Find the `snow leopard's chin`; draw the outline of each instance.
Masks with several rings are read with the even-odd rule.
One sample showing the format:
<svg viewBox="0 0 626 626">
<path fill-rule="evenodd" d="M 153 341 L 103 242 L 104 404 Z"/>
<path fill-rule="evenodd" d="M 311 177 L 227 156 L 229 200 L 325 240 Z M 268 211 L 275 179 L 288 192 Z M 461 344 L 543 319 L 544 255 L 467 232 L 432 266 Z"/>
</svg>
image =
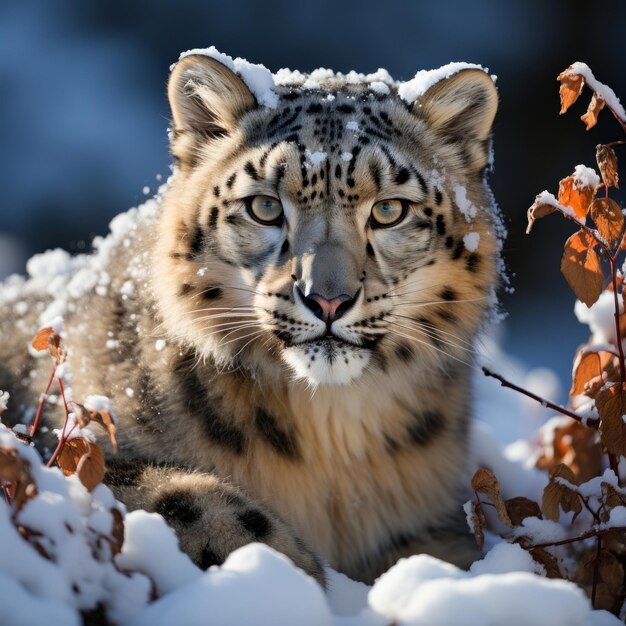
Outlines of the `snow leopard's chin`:
<svg viewBox="0 0 626 626">
<path fill-rule="evenodd" d="M 372 352 L 368 349 L 360 348 L 338 340 L 325 338 L 320 340 L 285 348 L 282 354 L 284 360 L 292 370 L 296 378 L 306 381 L 313 387 L 321 385 L 346 385 L 361 377 L 370 361 Z"/>
</svg>

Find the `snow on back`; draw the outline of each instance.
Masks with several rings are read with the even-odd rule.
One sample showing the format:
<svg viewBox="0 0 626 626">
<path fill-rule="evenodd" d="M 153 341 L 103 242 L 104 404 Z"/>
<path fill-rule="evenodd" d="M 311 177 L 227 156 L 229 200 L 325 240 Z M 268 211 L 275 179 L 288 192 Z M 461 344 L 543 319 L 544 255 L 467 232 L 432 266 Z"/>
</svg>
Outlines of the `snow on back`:
<svg viewBox="0 0 626 626">
<path fill-rule="evenodd" d="M 465 69 L 478 69 L 488 74 L 489 70 L 479 65 L 463 62 L 452 62 L 437 69 L 429 70 L 421 70 L 417 72 L 414 78 L 398 85 L 398 95 L 407 103 L 412 104 L 432 87 L 439 82 L 452 76 Z M 495 83 L 495 77 L 492 77 Z"/>
<path fill-rule="evenodd" d="M 602 99 L 611 107 L 622 121 L 626 122 L 626 112 L 619 99 L 611 88 L 597 80 L 589 67 L 585 63 L 579 62 L 575 62 L 566 70 L 565 75 L 579 75 L 583 77 L 587 85 Z"/>
</svg>

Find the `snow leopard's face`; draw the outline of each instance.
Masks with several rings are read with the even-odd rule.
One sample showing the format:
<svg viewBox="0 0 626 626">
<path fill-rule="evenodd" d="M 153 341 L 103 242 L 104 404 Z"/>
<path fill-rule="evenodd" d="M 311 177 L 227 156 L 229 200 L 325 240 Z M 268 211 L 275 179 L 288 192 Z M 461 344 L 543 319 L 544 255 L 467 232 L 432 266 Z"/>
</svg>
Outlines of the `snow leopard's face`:
<svg viewBox="0 0 626 626">
<path fill-rule="evenodd" d="M 169 328 L 221 363 L 255 369 L 285 369 L 313 385 L 346 384 L 361 377 L 366 369 L 391 376 L 395 368 L 448 368 L 456 361 L 468 361 L 468 349 L 494 283 L 495 238 L 485 208 L 490 202 L 482 177 L 487 161 L 487 138 L 497 101 L 491 79 L 479 70 L 466 70 L 432 88 L 412 109 L 398 97 L 393 86 L 388 94 L 334 78 L 311 91 L 297 84 L 277 89 L 279 97 L 276 108 L 259 107 L 249 90 L 235 74 L 210 57 L 190 56 L 176 66 L 169 85 L 173 117 L 172 150 L 180 165 L 166 199 L 161 229 L 163 255 L 158 262 L 161 313 Z"/>
</svg>

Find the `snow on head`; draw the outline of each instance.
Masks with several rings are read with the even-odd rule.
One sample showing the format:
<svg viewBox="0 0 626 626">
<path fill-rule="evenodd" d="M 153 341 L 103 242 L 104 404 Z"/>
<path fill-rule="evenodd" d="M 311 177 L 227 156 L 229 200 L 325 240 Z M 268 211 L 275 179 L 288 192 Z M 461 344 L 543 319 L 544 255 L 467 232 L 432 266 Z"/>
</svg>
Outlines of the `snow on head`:
<svg viewBox="0 0 626 626">
<path fill-rule="evenodd" d="M 220 52 L 213 46 L 209 48 L 203 49 L 193 49 L 182 53 L 179 58 L 180 61 L 187 56 L 195 54 L 211 57 L 224 65 L 240 76 L 261 105 L 271 108 L 275 108 L 278 103 L 278 96 L 273 90 L 275 85 L 273 77 L 271 73 L 265 66 L 258 64 L 254 64 L 242 58 L 233 58 L 225 54 Z"/>
<path fill-rule="evenodd" d="M 437 83 L 450 77 L 465 69 L 477 69 L 483 71 L 488 74 L 489 70 L 479 65 L 462 62 L 453 62 L 436 69 L 430 70 L 421 70 L 417 72 L 414 78 L 398 85 L 398 95 L 407 103 L 412 104 L 427 91 Z M 494 81 L 496 77 L 491 77 Z"/>
</svg>

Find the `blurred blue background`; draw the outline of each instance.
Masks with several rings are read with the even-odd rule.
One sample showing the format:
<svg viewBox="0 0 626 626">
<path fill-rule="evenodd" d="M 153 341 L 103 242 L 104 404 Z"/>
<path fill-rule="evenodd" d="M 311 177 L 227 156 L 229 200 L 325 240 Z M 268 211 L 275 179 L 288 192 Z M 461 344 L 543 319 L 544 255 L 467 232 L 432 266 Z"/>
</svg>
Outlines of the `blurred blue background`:
<svg viewBox="0 0 626 626">
<path fill-rule="evenodd" d="M 10 2 L 0 2 L 0 191 L 0 277 L 14 271 L 23 272 L 25 260 L 34 252 L 61 245 L 73 252 L 88 250 L 94 235 L 104 233 L 113 215 L 142 201 L 144 186 L 156 190 L 156 175 L 168 176 L 170 162 L 166 136 L 169 115 L 164 91 L 169 67 L 184 49 L 213 45 L 232 56 L 242 56 L 275 70 L 285 66 L 308 71 L 320 66 L 369 72 L 385 66 L 396 79 L 410 79 L 417 70 L 460 60 L 483 64 L 498 76 L 501 104 L 495 127 L 495 169 L 491 181 L 510 230 L 505 252 L 517 293 L 502 298 L 510 317 L 500 331 L 507 351 L 531 367 L 546 365 L 558 372 L 566 387 L 574 349 L 588 334 L 573 317 L 573 297 L 559 271 L 561 246 L 572 227 L 555 217 L 540 222 L 530 238 L 524 235 L 527 208 L 543 188 L 556 193 L 559 179 L 569 174 L 578 162 L 593 166 L 596 143 L 621 138 L 617 125 L 604 113 L 599 127 L 586 134 L 578 116 L 584 112 L 590 93 L 566 116 L 559 118 L 557 74 L 575 60 L 587 61 L 598 77 L 626 99 L 626 81 L 624 77 L 626 1 L 498 1 L 318 0 L 306 4 L 292 0 L 231 0 L 227 2 L 188 0 L 25 0 Z"/>
</svg>

